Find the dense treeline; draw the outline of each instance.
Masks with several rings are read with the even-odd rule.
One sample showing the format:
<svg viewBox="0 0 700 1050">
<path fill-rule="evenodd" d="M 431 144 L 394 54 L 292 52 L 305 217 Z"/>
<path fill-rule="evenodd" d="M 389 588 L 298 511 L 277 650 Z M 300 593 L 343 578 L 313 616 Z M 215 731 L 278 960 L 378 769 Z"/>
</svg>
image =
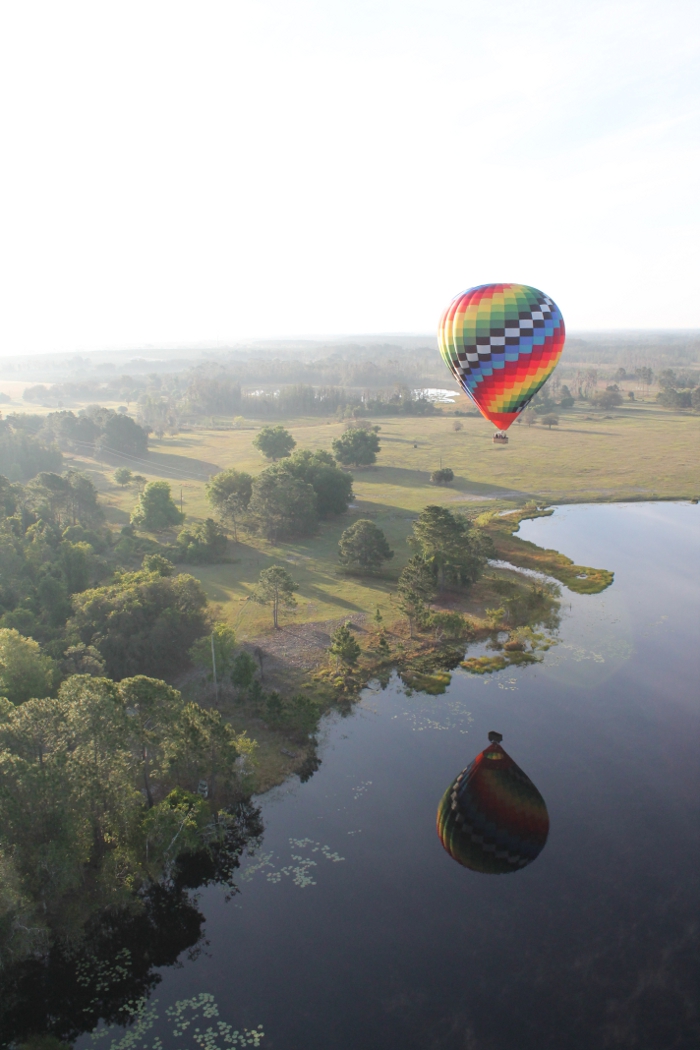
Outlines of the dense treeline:
<svg viewBox="0 0 700 1050">
<path fill-rule="evenodd" d="M 54 443 L 38 438 L 33 431 L 22 425 L 23 417 L 19 416 L 4 420 L 0 419 L 0 473 L 12 481 L 20 481 L 29 480 L 41 471 L 59 472 L 62 468 L 63 458 L 60 450 Z M 39 426 L 35 425 L 34 430 L 38 431 Z"/>
<path fill-rule="evenodd" d="M 181 408 L 183 414 L 203 414 L 242 415 L 248 418 L 286 418 L 311 415 L 330 416 L 384 414 L 424 415 L 435 413 L 435 406 L 424 397 L 413 392 L 406 384 L 406 377 L 401 371 L 392 376 L 383 376 L 386 381 L 384 389 L 322 386 L 299 384 L 288 386 L 281 385 L 270 388 L 268 376 L 263 390 L 245 393 L 239 378 L 220 370 L 202 366 L 196 373 L 188 385 Z"/>
<path fill-rule="evenodd" d="M 90 932 L 109 908 L 113 929 L 128 912 L 134 920 L 148 908 L 155 894 L 167 899 L 175 890 L 181 906 L 187 905 L 182 889 L 213 880 L 230 882 L 248 833 L 261 830 L 253 812 L 236 805 L 245 793 L 245 761 L 254 747 L 245 734 L 237 735 L 219 714 L 183 700 L 179 693 L 162 682 L 142 676 L 116 682 L 76 675 L 63 683 L 56 699 L 32 699 L 16 707 L 0 698 L 0 1015 L 4 1037 L 40 1030 L 23 1004 L 41 978 L 40 961 L 49 966 L 53 955 L 81 956 L 88 972 L 94 969 L 85 953 L 92 939 Z M 87 1028 L 105 1015 L 94 995 L 99 984 L 89 972 L 80 980 L 74 964 L 67 969 L 76 985 L 92 984 L 93 1001 Z M 107 977 L 115 956 L 105 956 L 102 968 L 103 991 L 117 991 L 121 982 Z M 78 1034 L 60 1027 L 54 1015 L 50 1028 L 61 1038 Z M 180 942 L 177 923 L 169 935 Z M 116 1002 L 123 1009 L 129 996 L 120 996 Z M 57 1015 L 66 1020 L 65 1006 Z M 186 937 L 185 946 L 198 939 Z"/>
<path fill-rule="evenodd" d="M 28 681 L 41 660 L 51 659 L 55 681 L 70 672 L 106 673 L 115 678 L 138 674 L 170 677 L 188 665 L 187 649 L 209 629 L 206 596 L 199 582 L 188 574 L 175 574 L 173 561 L 205 561 L 220 558 L 227 539 L 213 520 L 181 531 L 176 541 L 167 546 L 137 535 L 130 526 L 117 538 L 105 527 L 95 488 L 87 477 L 73 470 L 62 475 L 43 471 L 25 487 L 0 476 L 0 685 L 17 666 Z M 41 654 L 14 646 L 11 661 L 7 649 L 12 632 L 41 644 Z M 132 572 L 129 568 L 143 559 L 144 566 Z M 3 660 L 10 660 L 11 672 L 2 669 Z"/>
</svg>

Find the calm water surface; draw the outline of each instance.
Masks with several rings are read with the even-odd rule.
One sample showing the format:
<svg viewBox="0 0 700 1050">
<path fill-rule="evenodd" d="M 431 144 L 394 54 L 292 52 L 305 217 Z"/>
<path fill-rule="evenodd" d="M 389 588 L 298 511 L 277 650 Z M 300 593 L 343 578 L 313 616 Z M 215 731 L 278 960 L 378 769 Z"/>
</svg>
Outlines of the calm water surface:
<svg viewBox="0 0 700 1050">
<path fill-rule="evenodd" d="M 428 1050 L 540 1050 L 544 1048 L 697 1047 L 699 768 L 700 507 L 682 504 L 570 506 L 520 527 L 523 538 L 560 550 L 581 564 L 613 569 L 616 583 L 600 596 L 564 595 L 560 644 L 545 655 L 544 663 L 481 678 L 457 671 L 445 696 L 404 695 L 396 679 L 383 691 L 367 690 L 351 718 L 331 718 L 324 728 L 321 769 L 305 784 L 292 782 L 261 799 L 266 831 L 261 849 L 247 864 L 239 895 L 226 904 L 223 891 L 208 888 L 199 900 L 207 919 L 208 949 L 198 959 L 162 973 L 158 1008 L 203 991 L 214 994 L 223 1018 L 237 1027 L 263 1025 L 268 1050 Z M 505 747 L 545 795 L 552 823 L 548 845 L 532 867 L 506 876 L 485 876 L 463 869 L 444 852 L 434 830 L 436 806 L 447 784 L 485 745 L 491 728 L 503 733 Z"/>
</svg>

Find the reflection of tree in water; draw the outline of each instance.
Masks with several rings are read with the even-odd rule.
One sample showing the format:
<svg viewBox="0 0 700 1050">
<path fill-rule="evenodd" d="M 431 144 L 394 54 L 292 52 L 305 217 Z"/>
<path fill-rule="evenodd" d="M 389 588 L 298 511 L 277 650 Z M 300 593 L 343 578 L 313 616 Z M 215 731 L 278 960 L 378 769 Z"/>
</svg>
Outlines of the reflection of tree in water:
<svg viewBox="0 0 700 1050">
<path fill-rule="evenodd" d="M 238 892 L 232 879 L 245 849 L 261 836 L 263 829 L 259 810 L 248 802 L 240 804 L 223 840 L 197 853 L 180 855 L 167 880 L 146 885 L 125 905 L 100 909 L 78 931 L 67 926 L 54 936 L 44 955 L 37 954 L 0 970 L 0 1047 L 7 1048 L 27 1041 L 33 1035 L 48 1034 L 69 1043 L 102 1021 L 125 1026 L 133 1019 L 135 1004 L 150 994 L 161 978 L 156 969 L 174 964 L 183 951 L 192 959 L 199 955 L 204 919 L 189 891 L 208 884 L 228 885 L 231 895 Z"/>
</svg>

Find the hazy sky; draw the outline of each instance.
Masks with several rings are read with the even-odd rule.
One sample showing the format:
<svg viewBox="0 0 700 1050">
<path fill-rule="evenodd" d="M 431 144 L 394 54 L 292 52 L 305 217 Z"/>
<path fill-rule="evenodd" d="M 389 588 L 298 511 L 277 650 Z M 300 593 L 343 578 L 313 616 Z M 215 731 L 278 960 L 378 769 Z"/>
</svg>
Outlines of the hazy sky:
<svg viewBox="0 0 700 1050">
<path fill-rule="evenodd" d="M 0 349 L 4 353 L 233 341 L 246 336 L 432 331 L 442 307 L 462 288 L 489 281 L 520 281 L 552 294 L 571 328 L 700 326 L 699 236 L 700 4 L 697 0 L 273 0 L 45 3 L 5 3 L 0 21 L 1 157 L 0 171 Z"/>
</svg>

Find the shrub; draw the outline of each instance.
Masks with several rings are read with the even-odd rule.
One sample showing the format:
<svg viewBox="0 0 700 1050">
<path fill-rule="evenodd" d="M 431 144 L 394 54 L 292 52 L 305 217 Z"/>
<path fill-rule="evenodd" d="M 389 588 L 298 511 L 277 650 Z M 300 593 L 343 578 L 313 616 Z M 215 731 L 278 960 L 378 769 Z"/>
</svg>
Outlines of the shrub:
<svg viewBox="0 0 700 1050">
<path fill-rule="evenodd" d="M 182 560 L 194 564 L 203 564 L 219 562 L 223 559 L 227 545 L 226 535 L 213 519 L 207 518 L 204 523 L 183 529 L 178 536 L 177 540 Z"/>
</svg>

